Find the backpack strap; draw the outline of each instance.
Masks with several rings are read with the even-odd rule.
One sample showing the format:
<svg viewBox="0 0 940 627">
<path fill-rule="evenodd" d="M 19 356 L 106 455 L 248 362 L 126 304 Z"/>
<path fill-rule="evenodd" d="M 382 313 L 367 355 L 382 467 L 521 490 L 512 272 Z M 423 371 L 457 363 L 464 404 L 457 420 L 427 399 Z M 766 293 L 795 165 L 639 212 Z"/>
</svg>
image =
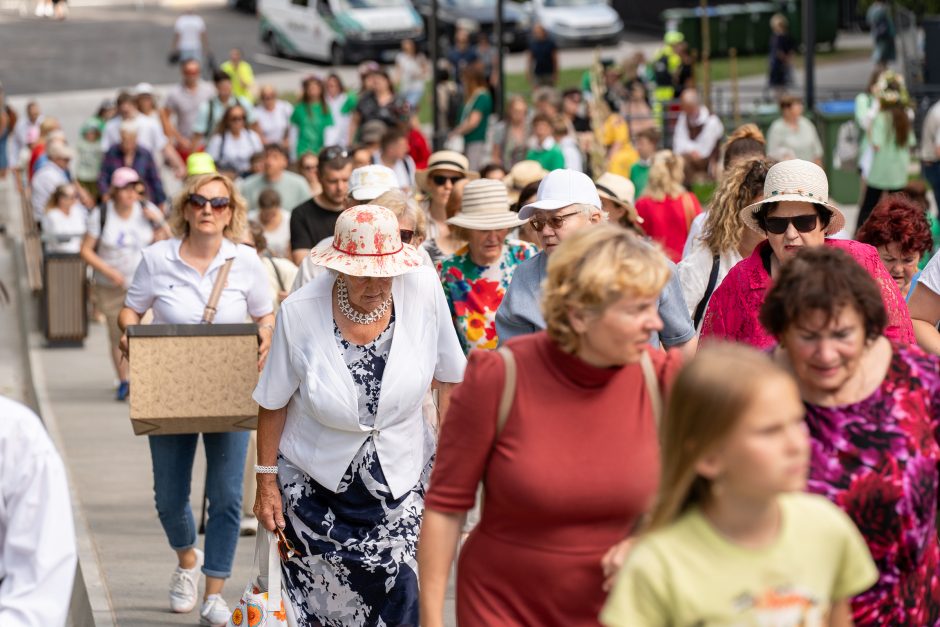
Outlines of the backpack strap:
<svg viewBox="0 0 940 627">
<path fill-rule="evenodd" d="M 720 263 L 719 256 L 714 254 L 709 278 L 705 293 L 699 302 L 695 310 L 693 318 L 693 327 L 698 330 L 700 322 L 703 318 L 708 303 L 713 293 L 716 286 Z"/>
<path fill-rule="evenodd" d="M 651 400 L 653 411 L 654 422 L 658 430 L 662 420 L 663 410 L 663 401 L 661 392 L 658 381 L 651 358 L 648 351 L 643 351 L 641 358 L 640 363 L 647 392 Z"/>
<path fill-rule="evenodd" d="M 496 425 L 496 431 L 494 439 L 494 446 L 505 426 L 514 400 L 517 378 L 516 362 L 513 354 L 511 350 L 505 346 L 497 349 L 497 353 L 502 357 L 505 368 L 505 377 L 498 410 Z"/>
</svg>

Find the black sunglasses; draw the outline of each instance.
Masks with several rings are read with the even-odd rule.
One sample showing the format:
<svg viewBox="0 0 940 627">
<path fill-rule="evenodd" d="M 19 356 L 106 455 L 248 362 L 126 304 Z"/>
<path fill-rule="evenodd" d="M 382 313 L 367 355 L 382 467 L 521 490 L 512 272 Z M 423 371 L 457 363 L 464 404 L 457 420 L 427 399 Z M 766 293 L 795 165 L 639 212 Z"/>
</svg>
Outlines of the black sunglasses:
<svg viewBox="0 0 940 627">
<path fill-rule="evenodd" d="M 448 182 L 454 184 L 464 178 L 463 176 L 455 176 L 433 175 L 431 178 L 435 185 L 440 186 L 444 186 Z"/>
<path fill-rule="evenodd" d="M 400 230 L 400 238 L 403 244 L 410 244 L 414 237 L 414 230 Z"/>
<path fill-rule="evenodd" d="M 812 231 L 817 228 L 819 217 L 817 213 L 786 217 L 768 217 L 764 218 L 764 229 L 769 233 L 777 235 L 784 234 L 791 223 L 799 233 L 807 233 Z"/>
<path fill-rule="evenodd" d="M 194 207 L 202 208 L 208 203 L 213 210 L 219 212 L 223 211 L 229 207 L 232 199 L 225 197 L 218 197 L 208 198 L 196 193 L 192 193 L 187 197 L 187 202 Z"/>
</svg>

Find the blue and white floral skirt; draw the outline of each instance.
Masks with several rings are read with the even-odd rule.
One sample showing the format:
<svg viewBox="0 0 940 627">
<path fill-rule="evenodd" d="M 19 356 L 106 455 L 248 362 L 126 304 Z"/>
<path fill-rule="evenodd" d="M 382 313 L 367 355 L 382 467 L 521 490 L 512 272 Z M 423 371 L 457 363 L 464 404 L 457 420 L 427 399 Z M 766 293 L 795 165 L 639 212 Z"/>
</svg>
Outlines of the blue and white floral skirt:
<svg viewBox="0 0 940 627">
<path fill-rule="evenodd" d="M 284 457 L 280 457 L 278 477 L 285 508 L 286 535 L 301 555 L 284 563 L 285 586 L 300 624 L 309 627 L 364 627 L 419 626 L 417 546 L 424 506 L 424 498 L 431 465 L 429 461 L 417 485 L 400 499 L 393 499 L 377 456 L 371 437 L 358 451 L 335 493 L 323 487 Z"/>
</svg>

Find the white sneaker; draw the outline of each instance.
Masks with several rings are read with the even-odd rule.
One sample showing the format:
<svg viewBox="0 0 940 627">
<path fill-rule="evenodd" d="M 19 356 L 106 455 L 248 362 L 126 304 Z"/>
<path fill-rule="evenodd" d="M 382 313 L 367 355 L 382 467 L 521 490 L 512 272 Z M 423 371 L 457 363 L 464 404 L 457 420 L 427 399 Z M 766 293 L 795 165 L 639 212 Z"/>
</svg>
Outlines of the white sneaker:
<svg viewBox="0 0 940 627">
<path fill-rule="evenodd" d="M 222 596 L 218 594 L 212 594 L 204 601 L 200 611 L 200 625 L 205 625 L 213 627 L 224 627 L 228 623 L 231 616 L 231 612 Z"/>
<path fill-rule="evenodd" d="M 178 566 L 171 578 L 169 595 L 171 610 L 176 613 L 187 613 L 193 610 L 197 602 L 199 581 L 204 560 L 204 552 L 195 548 L 196 558 L 196 565 L 190 569 L 184 569 Z"/>
</svg>

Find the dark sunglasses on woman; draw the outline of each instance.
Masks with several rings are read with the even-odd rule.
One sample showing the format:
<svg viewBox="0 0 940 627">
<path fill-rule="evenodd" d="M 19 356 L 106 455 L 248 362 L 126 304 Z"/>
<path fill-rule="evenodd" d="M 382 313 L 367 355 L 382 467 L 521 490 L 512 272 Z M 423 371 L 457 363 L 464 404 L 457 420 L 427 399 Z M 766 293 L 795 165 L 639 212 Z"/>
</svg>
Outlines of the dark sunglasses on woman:
<svg viewBox="0 0 940 627">
<path fill-rule="evenodd" d="M 414 237 L 414 230 L 400 230 L 400 238 L 403 244 L 411 244 Z"/>
<path fill-rule="evenodd" d="M 779 235 L 784 234 L 791 223 L 799 233 L 807 233 L 816 229 L 818 222 L 819 215 L 815 213 L 788 217 L 770 217 L 764 218 L 764 227 L 767 232 L 772 234 Z"/>
<path fill-rule="evenodd" d="M 221 212 L 230 207 L 231 202 L 230 198 L 222 197 L 207 198 L 199 194 L 193 193 L 187 197 L 188 203 L 194 207 L 203 208 L 207 203 L 210 205 L 211 209 L 217 212 Z"/>
</svg>

